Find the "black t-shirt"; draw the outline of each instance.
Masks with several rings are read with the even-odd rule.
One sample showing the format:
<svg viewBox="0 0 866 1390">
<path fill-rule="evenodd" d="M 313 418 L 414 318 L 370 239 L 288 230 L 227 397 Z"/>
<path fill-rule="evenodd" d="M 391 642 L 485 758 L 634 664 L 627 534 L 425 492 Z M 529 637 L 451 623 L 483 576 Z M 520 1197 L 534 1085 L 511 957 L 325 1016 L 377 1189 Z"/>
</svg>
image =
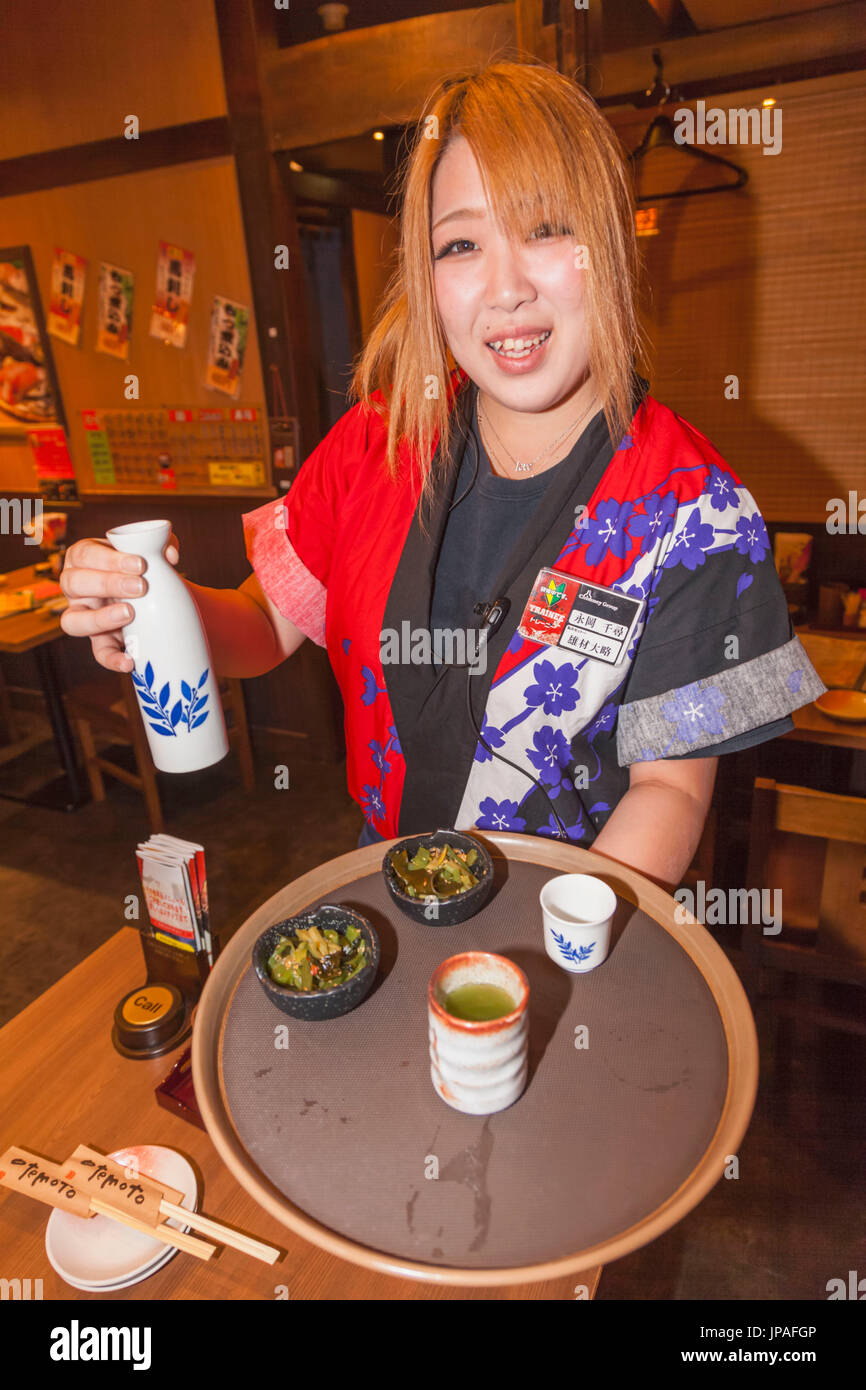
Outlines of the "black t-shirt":
<svg viewBox="0 0 866 1390">
<path fill-rule="evenodd" d="M 559 470 L 566 468 L 580 450 L 580 442 L 564 461 L 535 476 L 504 477 L 494 473 L 480 436 L 475 398 L 471 421 L 471 437 L 467 440 L 435 572 L 430 625 L 435 640 L 435 632 L 458 627 L 476 627 L 479 621 L 472 611 L 475 604 L 498 597 L 489 591 L 493 579 L 517 544 L 529 520 Z"/>
</svg>

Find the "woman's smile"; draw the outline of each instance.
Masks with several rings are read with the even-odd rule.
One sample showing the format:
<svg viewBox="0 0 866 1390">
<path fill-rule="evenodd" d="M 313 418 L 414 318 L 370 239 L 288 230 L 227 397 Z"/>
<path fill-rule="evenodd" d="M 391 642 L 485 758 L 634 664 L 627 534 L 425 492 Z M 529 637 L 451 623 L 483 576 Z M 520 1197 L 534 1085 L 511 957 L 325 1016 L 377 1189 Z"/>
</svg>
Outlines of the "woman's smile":
<svg viewBox="0 0 866 1390">
<path fill-rule="evenodd" d="M 545 361 L 546 355 L 545 349 L 553 331 L 549 329 L 538 334 L 499 338 L 486 344 L 493 354 L 501 370 L 510 375 L 521 374 L 535 370 Z"/>
<path fill-rule="evenodd" d="M 539 429 L 552 439 L 571 423 L 595 388 L 588 378 L 589 346 L 585 294 L 585 270 L 577 262 L 574 251 L 575 234 L 548 226 L 539 210 L 539 226 L 526 238 L 508 235 L 492 217 L 483 180 L 473 151 L 464 136 L 455 136 L 438 164 L 433 183 L 431 222 L 435 294 L 443 332 L 455 361 L 480 388 L 496 425 L 520 450 L 528 439 L 537 440 Z"/>
</svg>

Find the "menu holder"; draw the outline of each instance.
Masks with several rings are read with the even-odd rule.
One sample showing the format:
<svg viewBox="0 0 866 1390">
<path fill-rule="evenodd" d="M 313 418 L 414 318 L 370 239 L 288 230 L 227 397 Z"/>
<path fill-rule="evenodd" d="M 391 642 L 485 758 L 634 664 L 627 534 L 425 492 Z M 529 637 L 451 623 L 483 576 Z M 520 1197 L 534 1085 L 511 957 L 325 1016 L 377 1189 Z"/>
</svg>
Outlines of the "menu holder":
<svg viewBox="0 0 866 1390">
<path fill-rule="evenodd" d="M 182 952 L 157 940 L 147 927 L 141 927 L 139 931 L 141 945 L 147 972 L 146 979 L 147 984 L 168 983 L 175 985 L 181 992 L 191 1008 L 197 1003 L 211 969 L 208 953 L 203 949 L 190 952 Z M 218 941 L 214 937 L 214 956 L 218 955 Z"/>
<path fill-rule="evenodd" d="M 121 1055 L 132 1060 L 152 1058 L 177 1048 L 190 1034 L 194 1009 L 219 950 L 219 943 L 211 934 L 204 850 L 202 846 L 160 833 L 137 847 L 136 855 L 146 907 L 146 918 L 138 926 L 146 970 L 145 982 L 125 995 L 115 1009 L 112 1042 Z"/>
</svg>

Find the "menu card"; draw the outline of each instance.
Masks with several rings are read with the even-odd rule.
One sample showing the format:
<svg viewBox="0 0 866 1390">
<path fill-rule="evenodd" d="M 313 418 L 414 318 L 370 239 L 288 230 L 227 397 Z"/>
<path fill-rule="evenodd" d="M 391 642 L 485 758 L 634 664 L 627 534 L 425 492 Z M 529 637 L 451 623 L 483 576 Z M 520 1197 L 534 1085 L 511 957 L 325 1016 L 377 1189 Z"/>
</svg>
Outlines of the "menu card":
<svg viewBox="0 0 866 1390">
<path fill-rule="evenodd" d="M 136 848 L 137 858 L 147 911 L 154 937 L 163 944 L 182 951 L 207 953 L 209 965 L 213 965 L 213 949 L 209 921 L 206 872 L 203 846 L 158 833 Z"/>
</svg>

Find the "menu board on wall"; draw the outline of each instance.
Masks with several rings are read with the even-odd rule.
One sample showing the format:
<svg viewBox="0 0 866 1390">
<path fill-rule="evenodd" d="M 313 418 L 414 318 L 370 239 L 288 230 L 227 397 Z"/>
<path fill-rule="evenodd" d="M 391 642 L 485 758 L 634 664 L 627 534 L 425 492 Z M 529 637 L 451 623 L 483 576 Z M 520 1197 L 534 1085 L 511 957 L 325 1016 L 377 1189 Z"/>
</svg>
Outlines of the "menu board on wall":
<svg viewBox="0 0 866 1390">
<path fill-rule="evenodd" d="M 262 406 L 235 406 L 231 407 L 182 407 L 110 409 L 89 409 L 81 412 L 90 462 L 94 490 L 144 493 L 165 490 L 187 493 L 256 492 L 270 489 L 270 471 L 266 462 L 268 445 L 264 412 Z"/>
</svg>

